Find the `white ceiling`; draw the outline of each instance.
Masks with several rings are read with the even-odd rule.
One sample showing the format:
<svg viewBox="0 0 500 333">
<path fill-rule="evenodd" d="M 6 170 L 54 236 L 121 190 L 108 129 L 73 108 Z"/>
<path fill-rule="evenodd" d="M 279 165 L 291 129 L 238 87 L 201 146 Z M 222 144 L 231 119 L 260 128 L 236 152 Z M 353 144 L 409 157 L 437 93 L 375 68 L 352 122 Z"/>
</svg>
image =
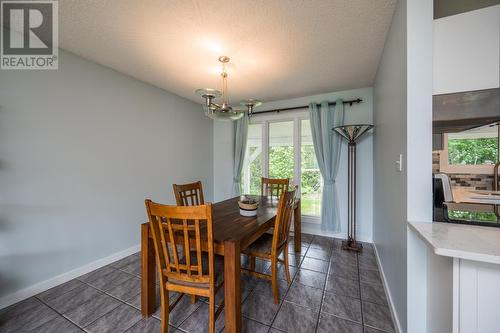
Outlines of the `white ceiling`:
<svg viewBox="0 0 500 333">
<path fill-rule="evenodd" d="M 229 95 L 232 102 L 251 97 L 269 101 L 372 85 L 396 1 L 391 0 L 178 0 L 63 0 L 59 2 L 59 21 L 60 47 L 83 57 L 200 103 L 200 98 L 193 93 L 196 88 L 209 87 L 220 89 L 218 55 L 227 55 L 231 57 L 229 72 Z"/>
</svg>

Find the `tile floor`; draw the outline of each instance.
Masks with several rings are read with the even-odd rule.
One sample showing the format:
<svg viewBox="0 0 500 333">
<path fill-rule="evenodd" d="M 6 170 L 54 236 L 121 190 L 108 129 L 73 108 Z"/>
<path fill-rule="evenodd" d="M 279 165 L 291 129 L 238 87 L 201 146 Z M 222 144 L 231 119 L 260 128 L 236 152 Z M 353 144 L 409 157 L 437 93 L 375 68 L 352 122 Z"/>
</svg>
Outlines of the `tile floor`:
<svg viewBox="0 0 500 333">
<path fill-rule="evenodd" d="M 393 332 L 394 328 L 372 247 L 366 243 L 363 253 L 358 255 L 341 251 L 339 239 L 304 234 L 301 254 L 290 254 L 292 285 L 287 285 L 283 271 L 280 271 L 280 304 L 274 305 L 269 282 L 242 275 L 242 307 L 244 332 L 301 332 L 372 333 Z M 70 333 L 75 332 L 160 332 L 160 311 L 147 319 L 142 318 L 140 311 L 140 257 L 137 253 L 9 307 L 0 311 L 0 332 Z M 184 297 L 171 314 L 170 321 L 172 332 L 203 332 L 207 331 L 208 305 L 201 300 L 191 305 L 188 297 Z M 270 271 L 270 263 L 261 260 L 257 265 L 257 270 Z M 217 331 L 223 332 L 224 319 L 222 315 L 216 323 Z M 224 295 L 219 295 L 218 303 Z M 242 265 L 246 265 L 243 257 Z"/>
</svg>

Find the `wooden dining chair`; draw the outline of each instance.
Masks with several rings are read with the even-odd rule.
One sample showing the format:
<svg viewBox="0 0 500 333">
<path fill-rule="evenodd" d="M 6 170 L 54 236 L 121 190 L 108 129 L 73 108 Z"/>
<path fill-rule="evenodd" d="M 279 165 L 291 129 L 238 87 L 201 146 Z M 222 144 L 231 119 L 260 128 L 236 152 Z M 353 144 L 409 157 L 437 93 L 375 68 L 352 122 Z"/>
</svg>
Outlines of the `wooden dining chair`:
<svg viewBox="0 0 500 333">
<path fill-rule="evenodd" d="M 173 190 L 175 195 L 177 206 L 184 206 L 203 205 L 204 201 L 203 190 L 201 180 L 196 182 L 187 184 L 173 184 Z"/>
<path fill-rule="evenodd" d="M 166 333 L 168 330 L 169 314 L 185 294 L 207 297 L 209 301 L 209 332 L 214 333 L 215 322 L 223 309 L 223 301 L 216 311 L 215 295 L 223 287 L 223 258 L 214 255 L 212 212 L 211 204 L 195 206 L 172 206 L 155 203 L 150 200 L 145 200 L 155 251 L 159 275 L 162 312 L 161 332 Z M 169 292 L 176 292 L 180 294 L 170 305 Z"/>
<path fill-rule="evenodd" d="M 279 199 L 277 215 L 275 221 L 273 234 L 265 233 L 253 243 L 243 252 L 249 257 L 250 263 L 250 268 L 242 268 L 242 271 L 251 275 L 268 280 L 271 280 L 275 304 L 279 304 L 279 298 L 278 279 L 277 275 L 278 269 L 278 263 L 283 263 L 286 279 L 289 285 L 291 282 L 288 258 L 288 245 L 291 222 L 294 207 L 295 195 L 297 189 L 297 185 L 292 191 L 284 191 Z M 271 260 L 271 275 L 255 271 L 255 258 Z M 283 253 L 283 259 L 278 258 Z"/>
<path fill-rule="evenodd" d="M 276 179 L 261 177 L 261 195 L 264 196 L 269 196 L 273 197 L 280 198 L 281 194 L 284 192 L 288 191 L 289 185 L 289 180 L 288 178 L 282 179 Z"/>
</svg>

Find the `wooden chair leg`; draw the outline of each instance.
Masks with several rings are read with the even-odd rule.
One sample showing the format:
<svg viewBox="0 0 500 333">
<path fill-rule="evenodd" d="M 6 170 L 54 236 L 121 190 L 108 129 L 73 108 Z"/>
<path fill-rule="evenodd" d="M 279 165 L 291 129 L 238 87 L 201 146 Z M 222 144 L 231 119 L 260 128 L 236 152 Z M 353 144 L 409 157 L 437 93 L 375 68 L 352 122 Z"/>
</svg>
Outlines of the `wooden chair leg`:
<svg viewBox="0 0 500 333">
<path fill-rule="evenodd" d="M 279 304 L 279 291 L 278 287 L 277 270 L 277 261 L 278 260 L 274 259 L 272 261 L 272 285 L 274 300 L 275 304 Z"/>
<path fill-rule="evenodd" d="M 168 333 L 169 312 L 169 295 L 168 290 L 161 290 L 161 311 L 162 315 L 161 324 L 161 333 Z"/>
<path fill-rule="evenodd" d="M 209 333 L 215 333 L 215 294 L 213 290 L 210 294 L 209 301 Z"/>
<path fill-rule="evenodd" d="M 195 304 L 196 302 L 196 296 L 195 295 L 191 295 L 191 304 Z"/>
<path fill-rule="evenodd" d="M 283 255 L 284 253 L 284 267 L 286 279 L 288 284 L 292 283 L 291 282 L 291 279 L 289 270 L 289 266 L 288 249 L 288 244 L 286 244 L 284 248 Z"/>
<path fill-rule="evenodd" d="M 254 256 L 249 256 L 250 263 L 250 267 L 249 269 L 253 271 L 255 271 L 256 259 Z"/>
</svg>

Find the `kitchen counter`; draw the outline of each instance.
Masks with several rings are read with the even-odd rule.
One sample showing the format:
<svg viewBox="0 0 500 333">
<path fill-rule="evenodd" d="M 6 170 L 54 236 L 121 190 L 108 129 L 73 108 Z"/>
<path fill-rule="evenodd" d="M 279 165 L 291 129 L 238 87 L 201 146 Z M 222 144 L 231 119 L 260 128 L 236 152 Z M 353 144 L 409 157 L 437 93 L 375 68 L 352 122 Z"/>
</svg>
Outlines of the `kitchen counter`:
<svg viewBox="0 0 500 333">
<path fill-rule="evenodd" d="M 431 223 L 415 222 L 410 222 L 409 226 L 426 244 L 432 248 L 435 254 L 443 256 L 462 259 L 495 264 L 500 264 L 500 228 L 487 227 L 457 224 L 436 222 Z"/>
<path fill-rule="evenodd" d="M 409 223 L 409 230 L 415 234 L 427 247 L 426 275 L 428 276 L 426 287 L 428 291 L 427 301 L 434 314 L 434 325 L 439 328 L 432 332 L 475 333 L 500 333 L 500 322 L 497 311 L 500 307 L 500 245 L 500 228 L 437 222 L 431 223 Z"/>
</svg>

